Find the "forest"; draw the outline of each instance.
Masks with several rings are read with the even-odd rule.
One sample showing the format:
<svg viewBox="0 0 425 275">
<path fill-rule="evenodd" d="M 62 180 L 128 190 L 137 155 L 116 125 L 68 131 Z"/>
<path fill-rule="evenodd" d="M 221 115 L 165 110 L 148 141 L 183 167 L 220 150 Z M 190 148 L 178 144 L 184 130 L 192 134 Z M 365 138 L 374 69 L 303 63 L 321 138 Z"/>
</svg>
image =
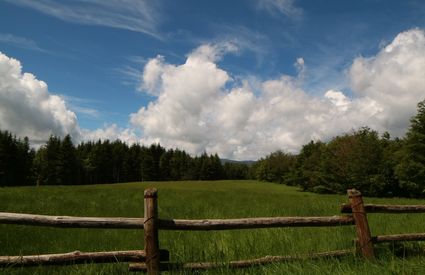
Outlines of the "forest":
<svg viewBox="0 0 425 275">
<path fill-rule="evenodd" d="M 74 145 L 69 135 L 63 138 L 51 136 L 45 145 L 36 150 L 30 146 L 28 137 L 20 139 L 8 131 L 0 131 L 0 186 L 95 184 L 137 181 L 248 179 L 281 183 L 300 187 L 304 190 L 319 193 L 344 193 L 349 187 L 361 190 L 365 195 L 382 197 L 389 196 L 412 197 L 425 197 L 425 100 L 418 103 L 417 114 L 411 118 L 407 134 L 402 138 L 393 138 L 386 132 L 381 135 L 375 130 L 365 127 L 335 137 L 328 141 L 312 141 L 302 146 L 299 154 L 291 154 L 281 151 L 276 151 L 252 164 L 237 162 L 223 162 L 217 154 L 211 155 L 204 153 L 199 156 L 192 156 L 180 149 L 167 149 L 158 144 L 147 146 L 136 144 L 129 145 L 121 141 L 90 141 Z"/>
<path fill-rule="evenodd" d="M 57 185 L 114 183 L 136 181 L 198 180 L 239 179 L 247 177 L 246 166 L 235 163 L 222 164 L 217 154 L 209 156 L 205 153 L 200 156 L 192 157 L 184 151 L 177 149 L 166 149 L 157 143 L 148 147 L 137 144 L 129 145 L 118 140 L 112 142 L 108 140 L 92 142 L 84 142 L 76 146 L 73 143 L 69 134 L 62 139 L 52 135 L 45 145 L 36 150 L 31 148 L 27 138 L 21 139 L 17 138 L 11 133 L 7 131 L 0 131 L 0 185 L 5 186 L 28 185 Z"/>
<path fill-rule="evenodd" d="M 355 188 L 360 190 L 364 195 L 382 197 L 425 197 L 425 100 L 418 103 L 417 114 L 410 121 L 410 125 L 404 138 L 391 138 L 389 133 L 384 133 L 380 136 L 377 131 L 364 127 L 350 133 L 335 137 L 328 142 L 314 141 L 304 145 L 297 156 L 278 151 L 256 162 L 253 169 L 256 179 L 282 183 L 299 186 L 304 190 L 319 193 L 345 193 L 348 188 Z"/>
</svg>

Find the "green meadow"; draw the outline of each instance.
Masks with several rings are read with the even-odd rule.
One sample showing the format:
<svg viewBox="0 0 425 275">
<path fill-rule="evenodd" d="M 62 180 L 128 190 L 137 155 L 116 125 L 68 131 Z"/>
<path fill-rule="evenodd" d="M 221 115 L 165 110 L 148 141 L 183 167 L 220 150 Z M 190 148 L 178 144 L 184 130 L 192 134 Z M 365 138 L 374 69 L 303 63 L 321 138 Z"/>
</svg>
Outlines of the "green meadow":
<svg viewBox="0 0 425 275">
<path fill-rule="evenodd" d="M 201 219 L 205 218 L 229 218 L 287 216 L 318 216 L 339 215 L 339 205 L 347 201 L 347 197 L 342 195 L 321 195 L 300 191 L 295 187 L 255 181 L 194 181 L 182 182 L 154 182 L 76 186 L 52 186 L 0 188 L 0 211 L 51 215 L 143 217 L 143 192 L 146 187 L 157 187 L 159 197 L 159 214 L 161 218 Z M 354 248 L 355 231 L 353 225 L 339 227 L 264 229 L 201 232 L 187 231 L 160 231 L 160 247 L 170 251 L 170 261 L 175 262 L 226 261 L 256 258 L 268 255 L 291 255 Z M 76 250 L 85 251 L 99 251 L 143 249 L 143 230 L 71 229 L 10 225 L 0 225 L 0 255 L 26 255 L 71 252 Z M 376 246 L 377 261 L 369 262 L 353 255 L 339 259 L 306 260 L 274 264 L 253 268 L 234 270 L 224 268 L 200 272 L 207 274 L 425 274 L 424 242 L 406 243 L 384 244 Z M 368 214 L 372 235 L 425 232 L 425 214 Z M 91 264 L 47 267 L 13 268 L 0 268 L 0 273 L 11 274 L 128 274 L 128 263 L 112 264 Z M 425 200 L 364 198 L 366 203 L 411 204 L 425 204 Z M 190 274 L 186 271 L 175 270 L 170 274 Z"/>
</svg>

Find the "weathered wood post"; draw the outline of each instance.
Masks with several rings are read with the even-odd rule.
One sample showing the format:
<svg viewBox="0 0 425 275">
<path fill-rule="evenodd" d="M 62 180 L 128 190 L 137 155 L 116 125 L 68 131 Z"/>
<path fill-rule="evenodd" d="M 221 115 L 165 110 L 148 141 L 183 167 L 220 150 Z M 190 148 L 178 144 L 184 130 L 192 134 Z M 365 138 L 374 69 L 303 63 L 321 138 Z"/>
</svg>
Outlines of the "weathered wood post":
<svg viewBox="0 0 425 275">
<path fill-rule="evenodd" d="M 367 259 L 371 260 L 375 258 L 372 239 L 368 222 L 366 212 L 364 206 L 362 197 L 361 192 L 355 189 L 348 189 L 347 192 L 351 206 L 352 210 L 352 214 L 355 222 L 356 232 L 358 241 L 357 246 L 358 244 L 358 251 Z"/>
<path fill-rule="evenodd" d="M 155 275 L 160 273 L 160 253 L 159 249 L 158 226 L 158 217 L 157 194 L 157 189 L 152 188 L 144 190 L 144 236 L 146 259 L 147 273 L 150 275 Z"/>
</svg>

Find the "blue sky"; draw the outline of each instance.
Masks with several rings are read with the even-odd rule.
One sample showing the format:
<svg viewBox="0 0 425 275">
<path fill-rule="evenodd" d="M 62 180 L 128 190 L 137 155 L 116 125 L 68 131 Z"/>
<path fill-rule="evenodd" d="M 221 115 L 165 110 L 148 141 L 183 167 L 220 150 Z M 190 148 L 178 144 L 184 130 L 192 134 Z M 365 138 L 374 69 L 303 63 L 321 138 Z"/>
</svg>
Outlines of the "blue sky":
<svg viewBox="0 0 425 275">
<path fill-rule="evenodd" d="M 404 123 L 414 112 L 417 101 L 425 94 L 423 90 L 414 91 L 406 105 L 396 107 L 407 111 L 399 121 L 387 116 L 385 111 L 396 108 L 383 99 L 377 83 L 385 83 L 383 79 L 368 79 L 371 83 L 361 86 L 353 74 L 358 63 L 365 75 L 370 76 L 365 70 L 380 68 L 378 61 L 386 62 L 394 56 L 383 56 L 385 47 L 394 43 L 400 34 L 406 34 L 405 41 L 422 34 L 425 27 L 425 1 L 364 0 L 348 1 L 314 0 L 176 1 L 167 0 L 151 1 L 86 0 L 82 1 L 24 0 L 2 0 L 0 4 L 0 51 L 8 58 L 17 59 L 22 66 L 22 72 L 30 73 L 48 85 L 47 96 L 59 95 L 64 104 L 59 112 L 73 112 L 76 120 L 63 126 L 60 117 L 50 129 L 43 121 L 43 128 L 25 131 L 6 119 L 8 110 L 0 106 L 0 128 L 10 128 L 19 134 L 49 133 L 61 135 L 71 132 L 77 141 L 86 138 L 121 138 L 144 143 L 159 142 L 171 147 L 181 147 L 195 154 L 206 150 L 236 159 L 255 158 L 277 149 L 297 151 L 303 142 L 313 139 L 323 139 L 367 124 L 381 131 L 387 130 L 400 136 L 408 125 Z M 193 105 L 205 106 L 197 110 L 184 109 L 179 119 L 192 122 L 200 129 L 190 130 L 191 126 L 172 123 L 177 111 L 169 115 L 171 119 L 165 120 L 154 108 L 179 108 L 167 105 L 162 97 L 173 93 L 173 88 L 156 79 L 154 83 L 142 77 L 150 72 L 147 65 L 155 60 L 160 63 L 160 79 L 172 79 L 201 46 L 207 46 L 216 56 L 205 60 L 217 70 L 204 70 L 209 77 L 217 72 L 215 90 L 202 98 L 209 102 L 193 101 Z M 318 104 L 327 99 L 344 112 L 345 120 L 301 134 L 305 129 L 292 130 L 291 125 L 302 124 L 310 117 L 339 116 L 318 111 L 329 108 Z M 267 113 L 251 115 L 272 102 L 272 93 L 279 95 L 281 104 L 277 110 L 293 108 L 297 104 L 287 98 L 297 97 L 296 102 L 317 106 L 313 111 L 296 109 L 282 113 L 284 122 Z M 231 120 L 240 116 L 222 131 L 234 134 L 204 137 L 200 132 L 216 132 L 223 119 Z M 377 111 L 360 118 L 347 114 L 359 112 L 366 106 L 377 106 Z M 252 130 L 260 118 L 267 117 L 268 127 Z M 244 139 L 244 135 L 253 135 L 262 142 Z M 181 94 L 179 109 L 183 104 L 188 95 Z M 189 79 L 208 77 L 204 75 L 196 76 L 197 68 Z M 223 106 L 234 98 L 235 103 L 224 110 Z M 242 94 L 250 103 L 237 109 L 243 102 Z M 197 83 L 192 92 L 205 89 Z M 227 75 L 223 81 L 219 81 L 220 71 Z M 365 98 L 372 98 L 376 95 L 373 102 L 364 103 Z M 423 51 L 419 48 L 415 54 L 422 58 Z M 27 105 L 21 107 L 31 114 Z M 413 42 L 422 46 L 420 39 Z M 414 47 L 404 44 L 399 47 Z"/>
</svg>

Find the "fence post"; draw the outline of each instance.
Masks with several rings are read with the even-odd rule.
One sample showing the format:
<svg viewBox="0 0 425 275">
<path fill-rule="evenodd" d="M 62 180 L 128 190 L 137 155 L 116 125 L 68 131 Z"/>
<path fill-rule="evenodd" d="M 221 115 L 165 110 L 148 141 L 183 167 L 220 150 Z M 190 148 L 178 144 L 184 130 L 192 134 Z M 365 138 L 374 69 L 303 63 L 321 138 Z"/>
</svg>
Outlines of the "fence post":
<svg viewBox="0 0 425 275">
<path fill-rule="evenodd" d="M 352 214 L 355 222 L 356 231 L 358 242 L 358 249 L 365 258 L 371 260 L 375 258 L 372 239 L 368 222 L 366 212 L 364 206 L 362 197 L 361 192 L 355 189 L 348 189 L 347 192 L 351 206 L 352 210 Z"/>
<path fill-rule="evenodd" d="M 150 275 L 155 275 L 160 273 L 160 254 L 159 249 L 158 226 L 158 217 L 157 194 L 157 189 L 152 188 L 144 190 L 144 236 L 146 259 L 147 273 Z"/>
</svg>

